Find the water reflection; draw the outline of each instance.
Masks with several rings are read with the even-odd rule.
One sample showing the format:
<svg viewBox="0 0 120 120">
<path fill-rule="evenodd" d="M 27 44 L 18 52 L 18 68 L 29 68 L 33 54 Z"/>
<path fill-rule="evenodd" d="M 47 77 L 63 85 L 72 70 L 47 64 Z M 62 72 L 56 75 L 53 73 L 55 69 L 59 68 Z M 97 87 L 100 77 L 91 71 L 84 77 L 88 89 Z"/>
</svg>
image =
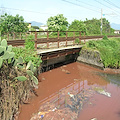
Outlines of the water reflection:
<svg viewBox="0 0 120 120">
<path fill-rule="evenodd" d="M 82 81 L 78 81 L 71 84 L 66 87 L 61 89 L 58 93 L 53 94 L 41 101 L 39 101 L 43 103 L 42 104 L 40 107 L 39 111 L 36 115 L 31 118 L 31 120 L 43 119 L 45 120 L 52 119 L 54 115 L 54 118 L 54 119 L 61 120 L 61 118 L 68 120 L 78 119 L 77 118 L 80 112 L 83 108 L 84 104 L 87 104 L 90 98 L 95 92 L 94 88 L 96 86 L 98 85 L 91 83 L 86 80 Z M 106 86 L 107 81 L 106 83 L 104 80 L 105 86 Z M 94 87 L 93 86 L 94 84 Z"/>
<path fill-rule="evenodd" d="M 117 84 L 115 85 L 120 86 L 120 74 L 109 74 L 103 73 L 99 73 L 104 79 L 110 83 Z"/>
</svg>

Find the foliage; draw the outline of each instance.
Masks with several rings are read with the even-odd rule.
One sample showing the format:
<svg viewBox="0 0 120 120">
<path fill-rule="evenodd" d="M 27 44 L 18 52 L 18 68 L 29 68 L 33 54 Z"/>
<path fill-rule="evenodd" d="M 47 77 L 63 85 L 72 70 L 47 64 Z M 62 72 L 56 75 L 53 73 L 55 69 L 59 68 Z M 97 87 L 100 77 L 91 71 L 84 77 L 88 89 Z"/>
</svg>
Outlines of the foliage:
<svg viewBox="0 0 120 120">
<path fill-rule="evenodd" d="M 101 33 L 100 29 L 101 23 L 101 19 L 92 18 L 94 19 L 90 20 L 86 19 L 84 22 L 86 26 L 88 35 L 95 34 L 100 34 Z M 103 18 L 103 22 L 102 29 L 103 27 L 102 33 L 105 34 L 109 34 L 107 33 L 112 34 L 114 33 L 114 28 L 113 30 L 110 26 L 110 22 L 107 20 L 105 19 L 107 18 Z"/>
<path fill-rule="evenodd" d="M 120 38 L 113 38 L 111 39 L 105 39 L 98 41 L 91 41 L 87 42 L 85 47 L 92 49 L 94 49 L 100 51 L 101 57 L 105 67 L 116 68 L 120 68 L 120 47 L 119 49 L 120 43 Z"/>
<path fill-rule="evenodd" d="M 49 32 L 50 31 L 66 31 L 68 26 L 67 18 L 64 17 L 63 14 L 59 14 L 56 16 L 48 18 L 47 23 Z M 60 33 L 61 36 L 63 33 Z M 57 34 L 57 33 L 56 32 L 56 34 Z"/>
<path fill-rule="evenodd" d="M 25 41 L 25 48 L 28 49 L 34 50 L 35 49 L 34 44 L 34 36 L 32 35 L 28 35 L 26 40 Z"/>
<path fill-rule="evenodd" d="M 32 26 L 32 28 L 36 29 L 40 29 L 39 28 L 38 26 Z"/>
<path fill-rule="evenodd" d="M 27 63 L 31 60 L 34 65 L 34 66 L 39 67 L 40 63 L 42 62 L 40 58 L 37 56 L 37 52 L 33 50 L 29 49 L 21 48 L 20 47 L 18 48 L 19 47 L 14 47 L 13 50 L 15 53 L 15 58 L 18 59 L 20 55 L 23 59 L 24 57 L 24 62 Z"/>
<path fill-rule="evenodd" d="M 26 62 L 25 64 L 23 58 L 19 56 L 18 59 L 15 59 L 15 54 L 12 50 L 12 46 L 10 44 L 8 47 L 7 42 L 4 38 L 4 40 L 0 41 L 0 107 L 1 105 L 0 114 L 0 119 L 5 120 L 13 119 L 14 115 L 18 110 L 20 102 L 25 100 L 28 99 L 30 92 L 38 84 L 38 80 L 35 76 L 34 74 L 36 73 L 37 69 L 33 64 L 32 61 L 29 61 L 26 65 Z"/>
<path fill-rule="evenodd" d="M 23 17 L 18 15 L 18 14 L 15 16 L 9 15 L 6 13 L 3 15 L 1 15 L 0 24 L 1 22 L 0 27 L 0 29 L 2 33 L 5 33 L 10 32 L 8 33 L 17 32 L 24 32 L 28 31 L 28 26 L 27 28 L 28 24 L 24 22 L 24 18 Z"/>
<path fill-rule="evenodd" d="M 70 26 L 68 28 L 69 31 L 81 31 L 81 34 L 85 33 L 83 32 L 87 33 L 86 25 L 85 25 L 83 21 L 75 20 L 70 24 Z M 78 33 L 77 33 L 78 35 L 80 34 Z"/>
<path fill-rule="evenodd" d="M 108 37 L 105 35 L 104 34 L 103 40 L 108 40 Z"/>
<path fill-rule="evenodd" d="M 87 20 L 83 22 L 85 23 L 87 29 L 88 35 L 93 34 L 100 34 L 100 24 L 101 26 L 100 20 L 98 20 L 94 18 L 91 20 L 85 19 Z"/>
</svg>

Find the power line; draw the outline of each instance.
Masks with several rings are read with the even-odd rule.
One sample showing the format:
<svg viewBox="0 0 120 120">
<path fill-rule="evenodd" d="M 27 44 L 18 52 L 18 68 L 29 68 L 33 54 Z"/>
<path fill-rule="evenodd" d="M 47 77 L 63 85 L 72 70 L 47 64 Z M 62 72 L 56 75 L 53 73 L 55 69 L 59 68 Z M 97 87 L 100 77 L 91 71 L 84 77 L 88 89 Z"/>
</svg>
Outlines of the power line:
<svg viewBox="0 0 120 120">
<path fill-rule="evenodd" d="M 120 9 L 120 7 L 115 4 L 112 2 L 108 0 L 104 0 L 104 1 L 113 6 L 119 9 Z"/>
<path fill-rule="evenodd" d="M 79 0 L 75 0 L 86 5 L 91 6 L 89 7 L 94 7 L 98 9 L 99 8 L 100 9 L 102 9 L 91 4 L 89 4 L 85 2 Z"/>
<path fill-rule="evenodd" d="M 100 14 L 100 11 L 97 11 L 90 8 L 88 8 L 84 6 L 82 6 L 78 4 L 65 0 L 61 0 L 67 3 L 71 4 L 84 8 L 88 9 L 95 12 L 99 12 Z"/>
<path fill-rule="evenodd" d="M 102 3 L 97 0 L 93 0 L 104 6 L 116 12 L 117 12 L 116 15 L 117 15 L 117 13 L 119 14 L 120 14 L 119 12 L 106 5 Z M 119 16 L 119 15 L 118 15 L 118 16 Z"/>
<path fill-rule="evenodd" d="M 0 8 L 3 9 L 16 10 L 18 11 L 29 12 L 33 13 L 42 14 L 55 15 L 50 13 L 45 13 L 34 11 L 26 10 L 13 8 L 1 7 Z M 71 16 L 67 16 L 65 17 L 74 18 L 79 18 L 77 17 Z M 2 10 L 1 9 L 1 11 L 2 11 Z"/>
<path fill-rule="evenodd" d="M 1 7 L 0 8 L 3 9 L 15 10 L 27 12 L 37 13 L 42 14 L 47 14 L 52 15 L 54 14 L 47 13 L 43 13 L 35 11 L 26 10 L 13 8 Z"/>
</svg>

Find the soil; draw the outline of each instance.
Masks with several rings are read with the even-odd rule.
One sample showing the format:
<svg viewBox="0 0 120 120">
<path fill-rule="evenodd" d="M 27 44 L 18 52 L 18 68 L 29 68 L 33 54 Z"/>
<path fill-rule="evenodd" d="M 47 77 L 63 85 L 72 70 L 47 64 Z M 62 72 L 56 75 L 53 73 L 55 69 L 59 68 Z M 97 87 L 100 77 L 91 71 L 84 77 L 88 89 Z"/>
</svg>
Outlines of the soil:
<svg viewBox="0 0 120 120">
<path fill-rule="evenodd" d="M 112 88 L 110 82 L 106 81 L 100 76 L 99 77 L 98 72 L 102 72 L 102 73 L 106 72 L 107 74 L 107 70 L 104 71 L 81 63 L 80 63 L 77 62 L 62 66 L 58 68 L 51 70 L 47 72 L 41 73 L 39 76 L 39 85 L 37 90 L 35 90 L 37 95 L 38 96 L 32 95 L 28 104 L 24 104 L 20 106 L 20 113 L 18 119 L 19 120 L 30 120 L 30 119 L 34 114 L 38 112 L 42 103 L 49 99 L 57 92 L 62 89 L 71 84 L 72 84 L 77 81 L 82 81 L 87 80 L 87 86 L 98 85 L 106 87 L 108 86 L 108 91 L 109 89 L 112 93 L 111 89 L 114 89 L 112 85 Z M 108 111 L 107 113 L 107 108 L 109 108 L 109 112 L 111 113 L 111 118 L 114 118 L 108 120 L 116 120 L 120 119 L 120 117 L 118 117 L 120 112 L 115 109 L 116 108 L 118 109 L 119 106 L 120 109 L 120 104 L 118 101 L 120 98 L 120 96 L 119 95 L 116 105 L 115 103 L 115 107 L 113 110 L 114 112 L 118 112 L 118 116 L 112 117 L 115 115 L 113 114 L 112 113 L 113 103 L 111 102 L 116 102 L 116 98 L 115 101 L 112 97 L 108 103 L 108 105 L 107 106 L 104 102 L 107 98 L 106 96 L 98 95 L 94 95 L 94 101 L 92 97 L 90 100 L 93 106 L 92 108 L 89 104 L 88 106 L 84 106 L 84 108 L 80 114 L 79 117 L 79 119 L 89 120 L 93 118 L 100 118 L 97 120 L 105 120 L 107 119 Z M 102 114 L 106 112 L 107 114 L 102 118 L 101 119 L 99 113 L 101 113 Z M 101 106 L 105 106 L 104 105 L 106 106 L 104 110 L 103 109 Z M 52 116 L 56 113 L 51 113 L 51 117 Z M 99 102 L 96 102 L 96 98 L 97 100 Z M 98 109 L 100 106 L 100 109 L 98 110 Z M 115 90 L 112 91 L 116 92 Z M 96 112 L 97 110 L 99 111 L 98 112 Z M 119 91 L 120 93 L 120 90 L 118 90 Z M 112 105 L 111 107 L 109 106 Z M 112 73 L 114 73 L 113 71 Z M 110 83 L 110 87 L 109 85 Z M 116 95 L 118 95 L 117 93 Z M 55 120 L 54 118 L 53 120 Z M 98 105 L 95 105 L 96 104 Z M 117 106 L 118 104 L 118 107 Z"/>
</svg>

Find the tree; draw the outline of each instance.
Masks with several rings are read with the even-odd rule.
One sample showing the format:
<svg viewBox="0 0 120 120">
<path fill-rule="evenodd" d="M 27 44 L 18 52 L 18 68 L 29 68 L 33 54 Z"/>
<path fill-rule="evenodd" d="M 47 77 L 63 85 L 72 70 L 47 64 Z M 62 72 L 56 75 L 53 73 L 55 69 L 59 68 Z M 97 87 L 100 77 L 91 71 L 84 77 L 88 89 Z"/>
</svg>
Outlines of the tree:
<svg viewBox="0 0 120 120">
<path fill-rule="evenodd" d="M 40 29 L 39 28 L 38 26 L 32 26 L 32 28 L 36 29 Z"/>
<path fill-rule="evenodd" d="M 85 23 L 87 29 L 88 35 L 96 34 L 100 34 L 101 33 L 100 28 L 101 24 L 101 19 L 92 18 L 94 19 L 90 20 L 86 19 L 87 20 L 83 22 Z M 110 23 L 107 19 L 106 21 L 106 18 L 102 18 L 104 19 L 102 21 L 103 21 L 102 28 L 102 32 L 103 34 L 114 33 L 114 30 L 110 27 Z"/>
<path fill-rule="evenodd" d="M 9 15 L 8 16 L 6 12 L 4 15 L 1 15 L 0 24 L 0 29 L 2 33 L 5 32 L 3 33 L 11 32 L 9 33 L 16 32 L 24 32 L 28 31 L 28 26 L 27 28 L 28 24 L 24 22 L 24 18 L 23 17 L 18 15 L 18 14 L 15 16 Z"/>
<path fill-rule="evenodd" d="M 47 23 L 49 32 L 50 31 L 66 31 L 68 26 L 68 23 L 67 18 L 64 17 L 63 14 L 59 14 L 56 16 L 48 18 Z M 61 33 L 60 35 L 62 35 Z M 57 34 L 57 33 L 56 32 L 56 34 Z"/>
<path fill-rule="evenodd" d="M 70 25 L 68 28 L 69 31 L 81 31 L 82 34 L 85 32 L 87 35 L 87 31 L 86 26 L 83 21 L 79 20 L 81 21 L 77 20 L 74 20 Z"/>
<path fill-rule="evenodd" d="M 94 18 L 91 20 L 85 19 L 87 20 L 83 22 L 85 23 L 87 29 L 88 35 L 95 34 L 100 34 L 101 33 L 100 30 L 100 24 L 101 26 L 100 20 L 98 20 L 95 18 Z"/>
</svg>

